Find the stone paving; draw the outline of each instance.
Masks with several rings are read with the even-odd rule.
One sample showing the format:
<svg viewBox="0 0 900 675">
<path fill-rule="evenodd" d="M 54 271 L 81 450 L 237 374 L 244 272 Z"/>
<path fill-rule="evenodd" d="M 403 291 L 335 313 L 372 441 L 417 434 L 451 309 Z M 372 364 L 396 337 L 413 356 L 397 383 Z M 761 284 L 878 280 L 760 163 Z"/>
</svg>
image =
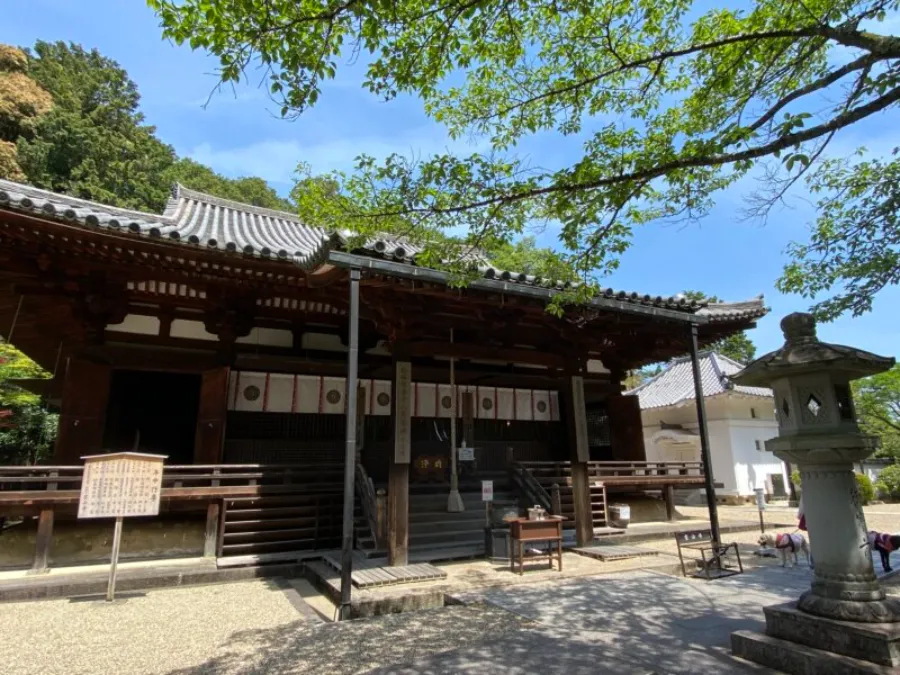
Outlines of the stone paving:
<svg viewBox="0 0 900 675">
<path fill-rule="evenodd" d="M 529 673 L 572 675 L 595 673 L 638 675 L 669 673 L 739 673 L 762 672 L 755 666 L 733 658 L 730 652 L 730 633 L 741 629 L 763 629 L 762 606 L 792 599 L 809 585 L 811 571 L 803 566 L 792 569 L 761 567 L 741 576 L 710 582 L 678 579 L 650 573 L 636 573 L 541 584 L 513 589 L 491 589 L 470 594 L 465 600 L 486 602 L 534 622 L 501 638 L 422 658 L 406 668 L 385 668 L 374 672 L 413 675 L 504 672 L 513 675 Z"/>
</svg>

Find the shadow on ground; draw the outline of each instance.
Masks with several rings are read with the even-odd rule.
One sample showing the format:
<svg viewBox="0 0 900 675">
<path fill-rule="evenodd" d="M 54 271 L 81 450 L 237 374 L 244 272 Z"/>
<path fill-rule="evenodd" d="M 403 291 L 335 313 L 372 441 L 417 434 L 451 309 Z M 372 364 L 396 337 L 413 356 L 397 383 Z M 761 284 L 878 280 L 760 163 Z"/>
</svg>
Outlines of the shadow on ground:
<svg viewBox="0 0 900 675">
<path fill-rule="evenodd" d="M 685 580 L 654 573 L 632 573 L 485 590 L 462 598 L 472 604 L 336 624 L 316 624 L 303 620 L 274 629 L 234 633 L 217 656 L 196 667 L 175 671 L 171 675 L 294 673 L 365 673 L 419 675 L 446 673 L 531 673 L 571 675 L 586 673 L 648 674 L 652 673 L 757 672 L 755 667 L 730 657 L 730 633 L 744 629 L 763 629 L 762 606 L 795 598 L 810 582 L 810 571 L 805 566 L 792 569 L 761 568 L 733 578 L 710 582 Z"/>
</svg>

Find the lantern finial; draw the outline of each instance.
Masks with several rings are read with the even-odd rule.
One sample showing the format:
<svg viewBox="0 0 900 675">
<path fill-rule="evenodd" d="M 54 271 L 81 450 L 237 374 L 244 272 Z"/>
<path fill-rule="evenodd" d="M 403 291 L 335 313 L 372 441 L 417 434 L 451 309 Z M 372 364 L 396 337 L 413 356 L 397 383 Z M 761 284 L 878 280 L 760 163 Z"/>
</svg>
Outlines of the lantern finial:
<svg viewBox="0 0 900 675">
<path fill-rule="evenodd" d="M 787 315 L 783 318 L 780 324 L 785 338 L 786 344 L 797 344 L 817 341 L 816 330 L 816 321 L 812 314 L 799 312 Z"/>
</svg>

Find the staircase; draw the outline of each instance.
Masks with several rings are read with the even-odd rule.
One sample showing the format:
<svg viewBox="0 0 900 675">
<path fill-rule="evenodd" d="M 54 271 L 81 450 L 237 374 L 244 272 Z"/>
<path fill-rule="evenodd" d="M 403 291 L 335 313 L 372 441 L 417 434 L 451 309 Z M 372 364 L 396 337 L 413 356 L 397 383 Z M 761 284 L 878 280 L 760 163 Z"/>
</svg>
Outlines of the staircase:
<svg viewBox="0 0 900 675">
<path fill-rule="evenodd" d="M 517 467 L 521 469 L 520 476 L 524 473 L 524 478 L 530 478 L 529 483 L 533 481 L 532 486 L 537 485 L 548 495 L 539 501 L 546 508 L 545 502 L 548 496 L 552 511 L 553 485 L 559 486 L 561 515 L 567 518 L 567 526 L 574 527 L 574 497 L 572 485 L 571 465 L 564 463 L 518 463 Z M 596 485 L 591 480 L 590 485 L 590 493 L 593 524 L 594 529 L 607 527 L 607 499 L 606 488 L 602 484 Z"/>
<path fill-rule="evenodd" d="M 447 512 L 448 487 L 443 485 L 411 485 L 409 500 L 409 563 L 415 562 L 479 557 L 484 555 L 485 506 L 481 498 L 480 483 L 460 484 L 460 493 L 466 510 L 456 513 Z M 483 477 L 487 479 L 494 478 L 494 501 L 517 501 L 516 495 L 510 491 L 505 475 Z"/>
<path fill-rule="evenodd" d="M 343 466 L 338 464 L 308 464 L 291 468 L 286 478 L 283 474 L 280 484 L 266 483 L 260 484 L 260 496 L 224 498 L 220 524 L 221 530 L 219 557 L 224 558 L 239 556 L 263 556 L 268 557 L 305 551 L 340 547 L 342 516 L 342 484 Z"/>
</svg>

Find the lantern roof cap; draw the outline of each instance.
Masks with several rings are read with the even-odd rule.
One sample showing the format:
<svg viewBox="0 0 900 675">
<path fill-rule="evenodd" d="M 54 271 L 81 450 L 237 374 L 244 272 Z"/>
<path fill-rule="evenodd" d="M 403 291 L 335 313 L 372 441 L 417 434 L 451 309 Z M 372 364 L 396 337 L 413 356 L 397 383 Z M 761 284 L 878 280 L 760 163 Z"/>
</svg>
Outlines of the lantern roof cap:
<svg viewBox="0 0 900 675">
<path fill-rule="evenodd" d="M 854 379 L 875 374 L 892 368 L 895 363 L 895 358 L 880 356 L 857 348 L 823 342 L 817 338 L 815 317 L 808 313 L 792 313 L 782 319 L 781 326 L 785 339 L 784 345 L 779 349 L 764 355 L 748 364 L 744 369 L 730 377 L 731 381 L 741 386 L 769 386 L 773 381 L 789 376 L 806 374 L 819 371 L 839 371 Z"/>
</svg>

